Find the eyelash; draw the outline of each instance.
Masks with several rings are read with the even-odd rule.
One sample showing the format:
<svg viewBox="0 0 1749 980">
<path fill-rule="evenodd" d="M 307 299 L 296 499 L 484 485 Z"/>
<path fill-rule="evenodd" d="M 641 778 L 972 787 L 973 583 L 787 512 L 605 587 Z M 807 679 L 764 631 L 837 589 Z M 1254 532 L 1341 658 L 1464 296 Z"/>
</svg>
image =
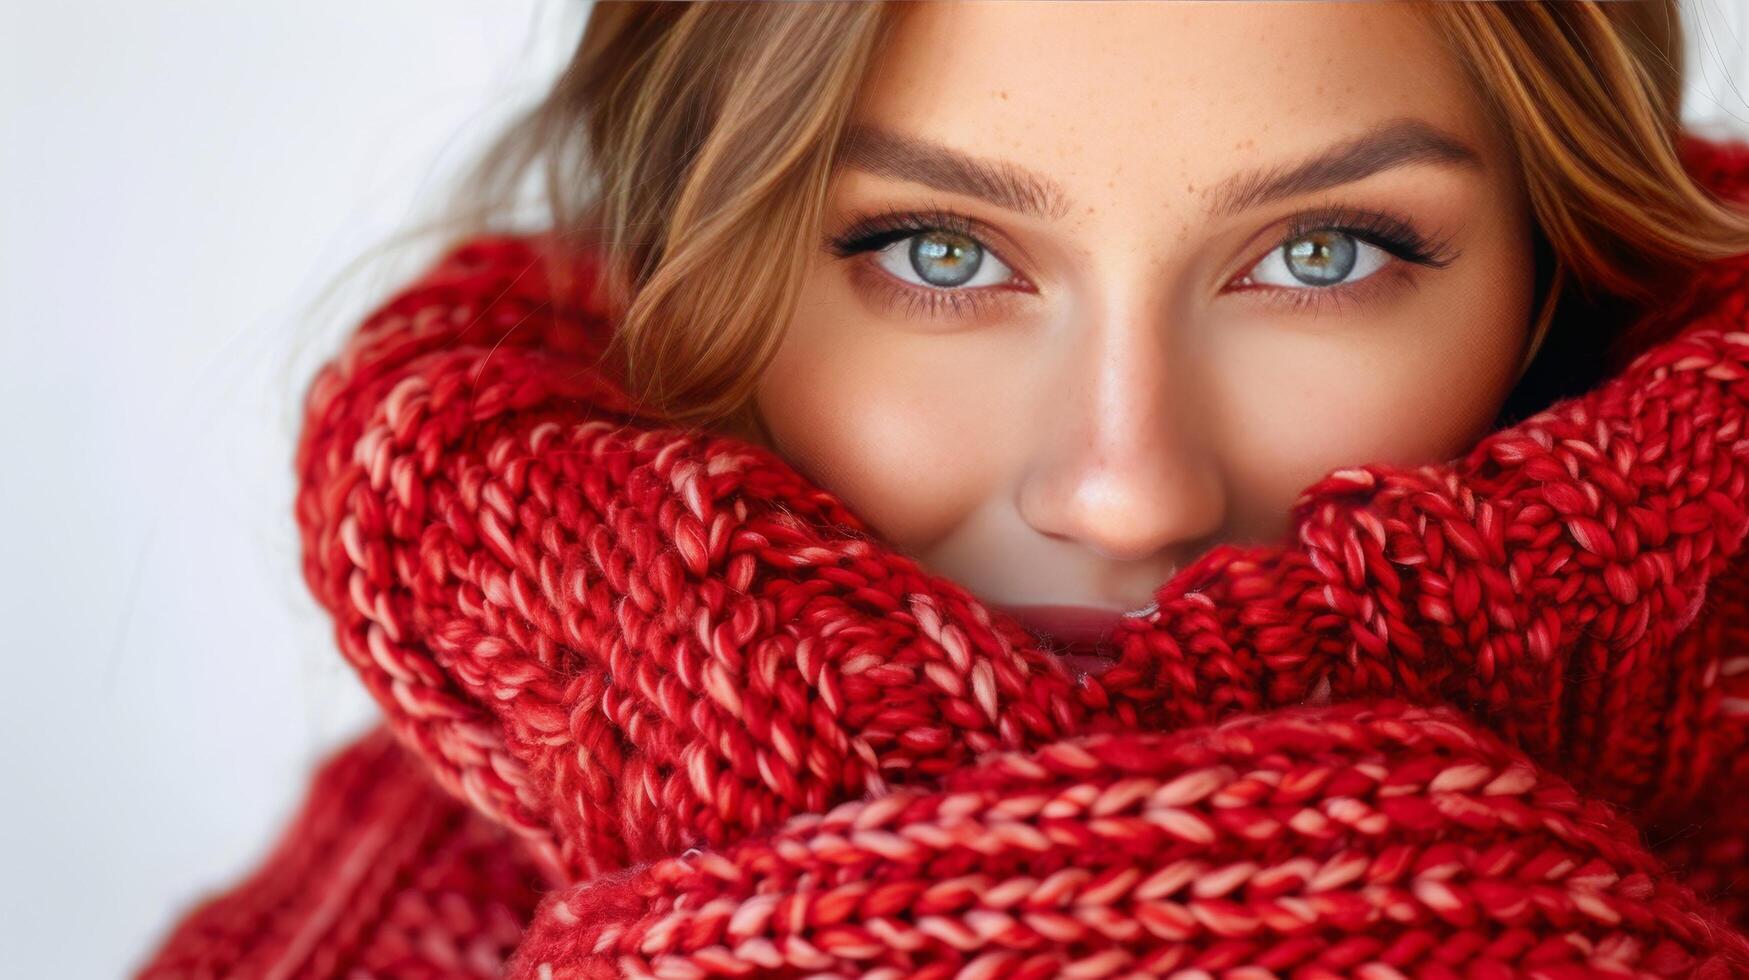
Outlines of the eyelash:
<svg viewBox="0 0 1749 980">
<path fill-rule="evenodd" d="M 1372 245 L 1406 263 L 1437 269 L 1450 265 L 1460 253 L 1450 247 L 1449 237 L 1436 239 L 1419 233 L 1410 221 L 1391 212 L 1324 204 L 1293 214 L 1271 251 L 1316 231 L 1335 231 Z M 852 213 L 850 224 L 841 232 L 826 239 L 825 248 L 832 254 L 845 259 L 876 251 L 919 234 L 942 230 L 967 237 L 998 258 L 979 232 L 979 224 L 958 213 L 936 206 L 914 211 L 898 210 Z M 1016 288 L 919 288 L 878 270 L 866 269 L 872 285 L 903 305 L 906 315 L 967 317 L 986 312 L 989 304 L 1009 298 L 994 293 L 1012 293 Z M 1364 300 L 1371 289 L 1387 285 L 1386 277 L 1402 278 L 1403 268 L 1386 268 L 1349 285 L 1297 288 L 1268 285 L 1246 287 L 1242 290 L 1291 294 L 1283 300 L 1292 310 L 1319 313 Z M 1023 276 L 1009 264 L 1020 286 L 1026 286 Z M 1248 276 L 1258 262 L 1251 263 L 1240 277 Z"/>
<path fill-rule="evenodd" d="M 972 239 L 980 247 L 993 254 L 976 222 L 958 213 L 937 206 L 915 211 L 891 210 L 876 212 L 852 212 L 850 224 L 841 232 L 826 239 L 825 248 L 833 254 L 846 259 L 865 253 L 871 253 L 916 235 L 936 231 L 946 231 Z M 886 299 L 903 305 L 905 315 L 969 317 L 986 312 L 991 304 L 1007 298 L 992 293 L 1012 293 L 1017 287 L 1011 284 L 996 289 L 922 288 L 898 281 L 888 274 L 862 263 L 857 270 Z M 1015 277 L 1024 286 L 1024 277 L 1010 265 Z"/>
</svg>

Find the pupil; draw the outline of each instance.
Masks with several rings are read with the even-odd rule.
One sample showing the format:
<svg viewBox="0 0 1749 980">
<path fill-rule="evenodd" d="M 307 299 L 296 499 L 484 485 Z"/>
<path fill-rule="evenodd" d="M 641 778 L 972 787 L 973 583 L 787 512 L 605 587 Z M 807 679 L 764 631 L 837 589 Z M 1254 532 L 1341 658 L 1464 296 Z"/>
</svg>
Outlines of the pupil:
<svg viewBox="0 0 1749 980">
<path fill-rule="evenodd" d="M 1356 265 L 1357 248 L 1351 236 L 1335 231 L 1316 231 L 1308 234 L 1285 246 L 1284 253 L 1289 270 L 1299 280 L 1311 285 L 1326 285 L 1342 282 Z"/>
<path fill-rule="evenodd" d="M 932 232 L 915 236 L 910 249 L 910 258 L 913 266 L 923 280 L 931 285 L 944 287 L 960 285 L 972 278 L 981 264 L 982 251 L 976 242 L 962 236 L 940 232 Z"/>
</svg>

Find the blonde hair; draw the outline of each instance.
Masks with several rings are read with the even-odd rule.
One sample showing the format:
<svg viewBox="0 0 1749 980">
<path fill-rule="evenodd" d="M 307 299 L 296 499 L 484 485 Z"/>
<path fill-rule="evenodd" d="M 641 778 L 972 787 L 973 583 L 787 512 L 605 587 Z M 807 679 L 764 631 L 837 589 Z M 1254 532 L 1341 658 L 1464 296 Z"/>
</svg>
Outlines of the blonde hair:
<svg viewBox="0 0 1749 980">
<path fill-rule="evenodd" d="M 545 99 L 511 124 L 482 157 L 457 199 L 470 233 L 487 230 L 529 174 L 539 173 L 550 228 L 563 240 L 603 248 L 618 322 L 607 356 L 634 396 L 673 422 L 762 432 L 751 402 L 758 376 L 775 351 L 794 307 L 808 250 L 817 235 L 835 156 L 865 77 L 900 8 L 888 3 L 633 3 L 599 0 L 572 60 Z M 1749 216 L 1712 196 L 1684 170 L 1677 147 L 1683 72 L 1678 0 L 1416 4 L 1472 79 L 1519 159 L 1537 228 L 1538 305 L 1525 363 L 1564 320 L 1584 327 L 1568 334 L 1556 360 L 1590 358 L 1594 371 L 1641 342 L 1622 329 L 1700 263 L 1749 250 Z M 1542 378 L 1527 378 L 1518 414 L 1590 378 L 1559 363 Z"/>
</svg>

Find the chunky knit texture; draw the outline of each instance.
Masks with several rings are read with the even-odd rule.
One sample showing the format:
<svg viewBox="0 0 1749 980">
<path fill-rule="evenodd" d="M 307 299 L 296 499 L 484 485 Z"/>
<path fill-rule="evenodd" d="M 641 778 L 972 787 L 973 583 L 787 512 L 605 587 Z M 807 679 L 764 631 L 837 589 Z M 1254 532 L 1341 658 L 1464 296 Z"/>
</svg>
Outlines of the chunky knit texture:
<svg viewBox="0 0 1749 980">
<path fill-rule="evenodd" d="M 385 723 L 323 762 L 303 808 L 258 871 L 191 908 L 139 975 L 147 977 L 1046 976 L 1423 977 L 1749 976 L 1749 562 L 1742 554 L 1749 523 L 1749 256 L 1717 263 L 1661 308 L 1637 359 L 1591 391 L 1487 437 L 1459 460 L 1414 468 L 1356 464 L 1305 489 L 1283 543 L 1215 548 L 1159 588 L 1155 615 L 1119 628 L 1123 660 L 1100 678 L 1076 678 L 1012 621 L 882 542 L 857 515 L 763 447 L 646 418 L 593 361 L 612 325 L 586 291 L 593 254 L 561 251 L 549 236 L 465 242 L 369 317 L 311 385 L 297 466 L 307 582 L 334 619 L 339 646 L 384 711 Z M 1749 201 L 1749 146 L 1686 141 L 1691 169 L 1724 197 Z"/>
</svg>

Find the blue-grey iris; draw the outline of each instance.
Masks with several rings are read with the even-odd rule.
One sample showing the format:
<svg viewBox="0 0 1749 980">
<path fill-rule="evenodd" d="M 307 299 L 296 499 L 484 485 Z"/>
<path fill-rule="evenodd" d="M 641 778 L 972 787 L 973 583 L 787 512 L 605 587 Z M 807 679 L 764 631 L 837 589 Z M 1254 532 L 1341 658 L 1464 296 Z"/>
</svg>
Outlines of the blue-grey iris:
<svg viewBox="0 0 1749 980">
<path fill-rule="evenodd" d="M 1283 256 L 1289 272 L 1297 279 L 1309 285 L 1321 286 L 1336 284 L 1345 280 L 1356 266 L 1358 249 L 1352 236 L 1338 231 L 1315 231 L 1302 236 L 1283 246 Z"/>
<path fill-rule="evenodd" d="M 909 252 L 912 265 L 923 281 L 933 286 L 948 287 L 960 285 L 968 281 L 977 273 L 983 259 L 983 250 L 973 239 L 951 233 L 931 232 L 914 236 Z"/>
</svg>

